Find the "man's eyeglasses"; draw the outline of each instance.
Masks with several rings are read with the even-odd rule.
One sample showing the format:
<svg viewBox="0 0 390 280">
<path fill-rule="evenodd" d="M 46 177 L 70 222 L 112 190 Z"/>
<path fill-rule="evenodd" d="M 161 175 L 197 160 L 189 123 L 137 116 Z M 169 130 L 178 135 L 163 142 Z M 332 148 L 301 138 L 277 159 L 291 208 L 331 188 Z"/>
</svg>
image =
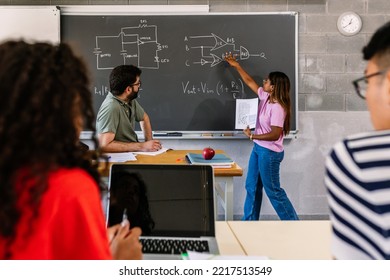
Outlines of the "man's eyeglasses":
<svg viewBox="0 0 390 280">
<path fill-rule="evenodd" d="M 135 83 L 130 86 L 137 86 L 141 87 L 141 83 L 142 84 L 140 80 L 138 83 Z"/>
<path fill-rule="evenodd" d="M 352 82 L 355 88 L 357 94 L 363 99 L 367 98 L 366 97 L 366 93 L 367 89 L 368 79 L 373 77 L 376 76 L 385 74 L 388 70 L 389 69 L 387 69 L 369 75 L 355 80 Z"/>
</svg>

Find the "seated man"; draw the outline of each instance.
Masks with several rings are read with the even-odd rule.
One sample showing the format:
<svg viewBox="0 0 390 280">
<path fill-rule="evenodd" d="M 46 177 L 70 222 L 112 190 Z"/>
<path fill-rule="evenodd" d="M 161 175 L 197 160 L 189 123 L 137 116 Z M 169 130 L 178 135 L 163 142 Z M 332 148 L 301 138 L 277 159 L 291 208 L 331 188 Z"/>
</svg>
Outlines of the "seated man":
<svg viewBox="0 0 390 280">
<path fill-rule="evenodd" d="M 328 192 L 328 198 L 330 210 L 330 216 L 333 230 L 332 243 L 332 254 L 337 259 L 390 259 L 390 108 L 390 21 L 375 33 L 367 46 L 363 49 L 364 59 L 368 61 L 363 77 L 354 81 L 353 83 L 359 96 L 365 99 L 369 110 L 374 131 L 351 136 L 335 145 L 326 162 L 326 175 L 325 182 Z"/>
<path fill-rule="evenodd" d="M 96 127 L 98 134 L 100 146 L 104 152 L 124 152 L 147 151 L 157 151 L 162 148 L 159 141 L 152 138 L 152 130 L 150 120 L 144 110 L 136 100 L 141 84 L 140 76 L 142 71 L 138 67 L 131 65 L 121 65 L 114 68 L 110 75 L 110 91 L 103 102 L 97 115 Z M 135 122 L 139 122 L 145 138 L 145 142 L 139 142 L 138 137 L 134 130 L 135 128 Z"/>
</svg>

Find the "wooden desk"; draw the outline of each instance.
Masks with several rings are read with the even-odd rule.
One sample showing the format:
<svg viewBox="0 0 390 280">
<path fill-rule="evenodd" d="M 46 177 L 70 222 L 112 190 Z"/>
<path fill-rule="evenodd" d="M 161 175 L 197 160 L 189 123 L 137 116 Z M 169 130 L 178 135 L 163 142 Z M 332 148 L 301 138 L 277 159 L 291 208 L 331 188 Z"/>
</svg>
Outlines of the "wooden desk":
<svg viewBox="0 0 390 280">
<path fill-rule="evenodd" d="M 319 221 L 308 221 L 229 221 L 228 223 L 238 241 L 247 255 L 267 256 L 271 259 L 284 260 L 294 259 L 299 260 L 325 260 L 332 259 L 330 250 L 331 230 L 331 225 L 329 220 Z"/>
<path fill-rule="evenodd" d="M 241 255 L 245 255 L 245 253 L 242 248 L 240 244 L 234 235 L 226 221 L 217 221 L 215 225 L 216 233 L 216 237 L 219 249 L 220 256 L 221 255 L 230 255 L 234 256 Z"/>
<path fill-rule="evenodd" d="M 214 168 L 215 182 L 215 200 L 220 202 L 225 212 L 225 220 L 233 220 L 233 186 L 234 188 L 233 177 L 236 176 L 242 176 L 243 172 L 242 168 L 234 162 L 232 168 Z M 154 156 L 144 155 L 137 155 L 137 161 L 130 161 L 124 163 L 128 164 L 189 164 L 186 159 L 186 154 L 191 153 L 201 153 L 201 150 L 168 150 L 168 151 L 159 155 Z M 103 167 L 99 168 L 101 175 L 108 177 L 109 169 Z M 220 150 L 216 150 L 216 153 L 225 153 L 224 151 Z"/>
</svg>

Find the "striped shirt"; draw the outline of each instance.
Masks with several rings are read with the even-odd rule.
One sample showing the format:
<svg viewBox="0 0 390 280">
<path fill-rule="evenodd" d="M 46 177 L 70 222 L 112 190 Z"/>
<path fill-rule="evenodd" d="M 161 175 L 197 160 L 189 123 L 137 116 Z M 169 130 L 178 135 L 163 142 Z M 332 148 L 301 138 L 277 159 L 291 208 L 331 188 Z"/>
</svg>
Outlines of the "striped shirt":
<svg viewBox="0 0 390 280">
<path fill-rule="evenodd" d="M 351 136 L 335 145 L 326 161 L 326 169 L 325 184 L 327 188 L 331 222 L 333 231 L 332 236 L 332 255 L 338 259 L 390 259 L 390 130 L 372 132 Z"/>
</svg>

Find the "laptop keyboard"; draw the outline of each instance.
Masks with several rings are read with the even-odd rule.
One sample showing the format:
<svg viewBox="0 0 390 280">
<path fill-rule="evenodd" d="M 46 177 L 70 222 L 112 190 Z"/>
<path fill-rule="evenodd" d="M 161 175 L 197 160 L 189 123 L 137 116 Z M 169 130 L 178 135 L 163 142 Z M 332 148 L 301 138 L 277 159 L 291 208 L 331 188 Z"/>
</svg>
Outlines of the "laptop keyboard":
<svg viewBox="0 0 390 280">
<path fill-rule="evenodd" d="M 181 240 L 169 239 L 142 239 L 141 237 L 140 241 L 143 247 L 142 248 L 143 253 L 162 254 L 180 254 L 188 251 L 205 252 L 209 252 L 209 248 L 207 240 L 185 240 L 179 239 Z"/>
</svg>

